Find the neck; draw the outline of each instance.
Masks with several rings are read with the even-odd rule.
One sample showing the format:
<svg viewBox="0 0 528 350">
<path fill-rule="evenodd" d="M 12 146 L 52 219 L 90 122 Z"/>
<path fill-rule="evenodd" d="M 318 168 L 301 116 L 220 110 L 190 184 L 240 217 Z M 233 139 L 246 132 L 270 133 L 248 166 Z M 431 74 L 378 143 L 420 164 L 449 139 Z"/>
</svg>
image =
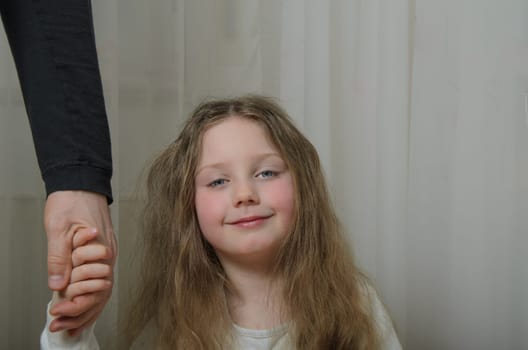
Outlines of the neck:
<svg viewBox="0 0 528 350">
<path fill-rule="evenodd" d="M 281 283 L 272 277 L 269 265 L 265 264 L 244 264 L 224 259 L 220 259 L 231 285 L 227 295 L 229 310 L 234 323 L 244 328 L 257 329 L 269 329 L 277 326 L 284 322 L 281 311 L 282 307 Z"/>
</svg>

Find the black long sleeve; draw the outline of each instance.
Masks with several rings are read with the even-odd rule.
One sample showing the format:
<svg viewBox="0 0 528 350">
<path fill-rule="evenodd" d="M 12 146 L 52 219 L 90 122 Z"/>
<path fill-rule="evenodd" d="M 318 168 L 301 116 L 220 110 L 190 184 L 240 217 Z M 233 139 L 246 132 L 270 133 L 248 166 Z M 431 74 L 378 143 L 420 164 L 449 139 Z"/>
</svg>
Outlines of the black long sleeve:
<svg viewBox="0 0 528 350">
<path fill-rule="evenodd" d="M 0 11 L 17 69 L 31 128 L 40 169 L 48 194 L 60 190 L 85 190 L 104 194 L 112 202 L 111 184 L 112 166 L 110 138 L 95 44 L 90 0 L 0 0 Z"/>
</svg>

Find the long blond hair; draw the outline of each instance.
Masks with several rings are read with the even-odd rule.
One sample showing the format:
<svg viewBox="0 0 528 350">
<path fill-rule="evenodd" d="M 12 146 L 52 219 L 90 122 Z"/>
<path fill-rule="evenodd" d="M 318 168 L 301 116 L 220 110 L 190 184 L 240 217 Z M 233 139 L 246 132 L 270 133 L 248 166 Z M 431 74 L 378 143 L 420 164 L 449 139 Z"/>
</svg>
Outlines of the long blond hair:
<svg viewBox="0 0 528 350">
<path fill-rule="evenodd" d="M 295 192 L 295 216 L 291 233 L 280 248 L 273 275 L 283 282 L 283 298 L 291 324 L 289 334 L 296 349 L 377 349 L 380 343 L 370 307 L 365 279 L 355 266 L 338 220 L 331 204 L 317 152 L 313 146 L 292 123 L 286 112 L 270 99 L 259 96 L 245 96 L 240 98 L 209 101 L 198 106 L 185 124 L 178 138 L 158 156 L 152 165 L 147 180 L 147 196 L 143 216 L 143 239 L 144 255 L 138 293 L 129 315 L 127 333 L 130 339 L 135 338 L 149 321 L 154 321 L 157 331 L 157 347 L 163 349 L 225 349 L 231 345 L 232 323 L 226 301 L 226 290 L 229 282 L 214 250 L 201 234 L 195 210 L 195 172 L 200 154 L 202 137 L 206 129 L 230 116 L 249 118 L 261 125 L 287 165 L 292 175 Z"/>
</svg>

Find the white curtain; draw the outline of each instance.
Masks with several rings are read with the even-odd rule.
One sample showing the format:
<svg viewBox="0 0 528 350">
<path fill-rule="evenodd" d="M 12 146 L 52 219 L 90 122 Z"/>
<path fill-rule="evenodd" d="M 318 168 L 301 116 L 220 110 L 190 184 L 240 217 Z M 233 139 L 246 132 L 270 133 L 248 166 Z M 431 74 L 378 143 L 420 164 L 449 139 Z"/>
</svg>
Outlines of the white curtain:
<svg viewBox="0 0 528 350">
<path fill-rule="evenodd" d="M 522 0 L 491 1 L 373 0 L 155 0 L 93 0 L 97 41 L 112 135 L 115 168 L 113 217 L 120 241 L 120 259 L 114 296 L 96 330 L 104 348 L 112 348 L 116 321 L 126 322 L 121 313 L 128 294 L 128 263 L 131 259 L 135 222 L 133 195 L 146 160 L 176 137 L 179 125 L 197 103 L 208 96 L 230 96 L 251 92 L 277 96 L 320 153 L 339 215 L 350 235 L 357 261 L 374 282 L 394 320 L 400 338 L 406 349 L 528 349 L 528 306 L 528 2 Z M 36 347 L 47 298 L 45 268 L 45 239 L 41 226 L 43 191 L 10 53 L 4 36 L 0 41 L 0 211 L 1 291 L 0 348 L 23 349 Z"/>
</svg>

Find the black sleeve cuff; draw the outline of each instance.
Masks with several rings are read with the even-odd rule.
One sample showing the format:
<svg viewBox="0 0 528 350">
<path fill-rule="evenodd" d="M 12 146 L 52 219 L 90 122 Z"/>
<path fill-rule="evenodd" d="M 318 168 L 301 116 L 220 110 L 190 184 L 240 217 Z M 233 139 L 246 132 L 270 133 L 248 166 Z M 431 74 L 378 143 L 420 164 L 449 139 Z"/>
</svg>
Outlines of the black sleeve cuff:
<svg viewBox="0 0 528 350">
<path fill-rule="evenodd" d="M 69 166 L 51 168 L 46 170 L 45 174 L 43 174 L 43 179 L 45 183 L 47 196 L 48 195 L 55 191 L 78 190 L 88 191 L 98 193 L 106 196 L 109 205 L 113 202 L 111 186 L 111 173 L 105 169 L 83 165 L 67 165 Z"/>
</svg>

